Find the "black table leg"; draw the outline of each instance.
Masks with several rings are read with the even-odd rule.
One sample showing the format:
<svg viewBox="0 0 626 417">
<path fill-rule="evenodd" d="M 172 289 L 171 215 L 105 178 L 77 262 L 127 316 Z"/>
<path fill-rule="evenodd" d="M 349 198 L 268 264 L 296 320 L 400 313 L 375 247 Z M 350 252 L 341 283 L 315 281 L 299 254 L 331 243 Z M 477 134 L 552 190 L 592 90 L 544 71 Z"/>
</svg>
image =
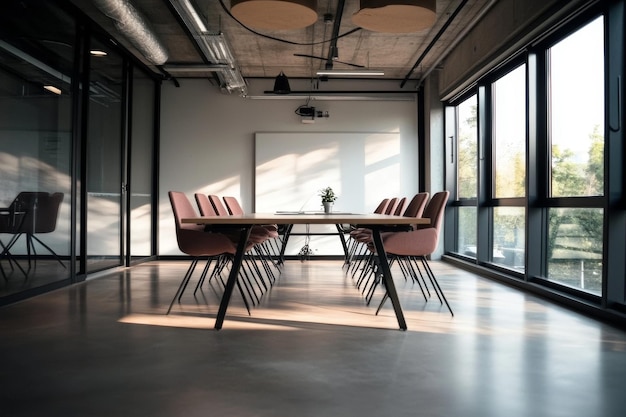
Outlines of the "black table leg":
<svg viewBox="0 0 626 417">
<path fill-rule="evenodd" d="M 285 231 L 283 235 L 282 243 L 280 253 L 279 263 L 284 265 L 284 256 L 287 245 L 291 232 L 293 228 L 293 224 L 288 224 L 283 227 L 285 227 Z"/>
<path fill-rule="evenodd" d="M 345 257 L 345 258 L 346 263 L 349 257 L 349 256 L 347 244 L 344 234 L 343 228 L 338 224 L 334 225 L 336 226 L 341 242 Z"/>
<path fill-rule="evenodd" d="M 400 329 L 407 330 L 407 326 L 405 320 L 400 304 L 396 289 L 392 277 L 389 265 L 380 234 L 380 230 L 378 228 L 372 227 L 372 235 L 379 263 L 383 277 L 382 277 L 388 296 L 392 303 L 398 322 Z"/>
<path fill-rule="evenodd" d="M 233 290 L 237 281 L 241 265 L 244 257 L 247 244 L 252 226 L 248 225 L 241 229 L 237 250 L 233 260 L 231 270 L 228 277 L 218 311 L 214 328 L 218 330 L 222 328 L 223 323 Z"/>
</svg>

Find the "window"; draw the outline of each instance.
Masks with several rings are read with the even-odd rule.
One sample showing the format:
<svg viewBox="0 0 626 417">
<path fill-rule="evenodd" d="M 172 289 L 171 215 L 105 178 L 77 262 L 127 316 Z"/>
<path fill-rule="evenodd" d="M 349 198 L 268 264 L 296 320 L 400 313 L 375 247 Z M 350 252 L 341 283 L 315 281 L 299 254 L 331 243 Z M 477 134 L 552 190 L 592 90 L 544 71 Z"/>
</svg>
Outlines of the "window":
<svg viewBox="0 0 626 417">
<path fill-rule="evenodd" d="M 605 159 L 605 94 L 604 17 L 600 16 L 565 27 L 525 54 L 510 59 L 510 63 L 485 76 L 477 82 L 474 95 L 454 104 L 457 141 L 456 182 L 449 188 L 457 190 L 452 221 L 454 244 L 446 249 L 455 255 L 474 259 L 477 264 L 507 269 L 517 278 L 537 282 L 593 300 L 603 295 L 603 249 L 607 239 L 603 235 L 605 211 L 604 191 L 607 166 Z"/>
<path fill-rule="evenodd" d="M 604 181 L 604 51 L 604 19 L 600 17 L 587 24 L 549 48 L 547 52 L 548 72 L 547 78 L 550 152 L 550 196 L 558 207 L 549 208 L 547 246 L 547 278 L 587 292 L 601 294 L 602 286 L 603 209 L 601 200 L 588 197 L 603 195 Z M 570 199 L 573 197 L 587 197 L 584 201 Z"/>
<path fill-rule="evenodd" d="M 507 205 L 493 207 L 492 226 L 492 263 L 519 271 L 524 269 L 525 261 L 525 202 L 523 198 L 526 194 L 526 88 L 526 65 L 521 65 L 495 81 L 492 85 L 492 127 L 493 178 L 492 193 L 498 204 Z"/>
<path fill-rule="evenodd" d="M 495 175 L 494 198 L 525 197 L 525 184 L 526 120 L 526 95 L 525 64 L 514 70 L 493 83 L 493 105 L 494 129 L 493 134 Z"/>
<path fill-rule="evenodd" d="M 477 197 L 477 161 L 478 157 L 477 152 L 477 97 L 474 95 L 461 103 L 457 108 L 458 132 L 458 199 L 472 199 Z"/>
<path fill-rule="evenodd" d="M 458 234 L 457 247 L 458 253 L 475 258 L 477 250 L 477 228 L 476 224 L 477 214 L 476 205 L 478 178 L 478 141 L 477 108 L 477 95 L 473 95 L 456 107 L 458 160 L 457 165 L 457 200 L 464 201 L 462 206 L 457 208 L 458 222 Z"/>
<path fill-rule="evenodd" d="M 598 18 L 556 44 L 549 49 L 549 110 L 550 120 L 549 135 L 551 143 L 551 197 L 584 196 L 597 196 L 603 194 L 604 149 L 604 71 L 603 18 Z"/>
</svg>

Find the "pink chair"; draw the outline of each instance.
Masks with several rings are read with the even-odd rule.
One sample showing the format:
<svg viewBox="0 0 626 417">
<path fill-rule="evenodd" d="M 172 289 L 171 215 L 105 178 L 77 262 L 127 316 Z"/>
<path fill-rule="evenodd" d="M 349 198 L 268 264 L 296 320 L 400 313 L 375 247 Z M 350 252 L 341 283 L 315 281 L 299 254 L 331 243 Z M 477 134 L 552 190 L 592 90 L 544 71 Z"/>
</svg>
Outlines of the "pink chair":
<svg viewBox="0 0 626 417">
<path fill-rule="evenodd" d="M 231 215 L 241 215 L 245 214 L 243 209 L 239 203 L 238 199 L 232 196 L 224 196 L 223 199 L 226 208 Z"/>
<path fill-rule="evenodd" d="M 428 192 L 422 192 L 415 195 L 409 203 L 406 208 L 403 214 L 406 217 L 418 217 L 416 218 L 422 217 L 424 209 L 428 200 L 429 194 Z"/>
<path fill-rule="evenodd" d="M 206 231 L 203 225 L 190 224 L 181 222 L 181 218 L 190 218 L 199 216 L 196 211 L 184 193 L 175 191 L 171 191 L 168 193 L 174 216 L 177 241 L 179 249 L 184 253 L 192 257 L 192 262 L 184 276 L 182 281 L 171 302 L 166 314 L 169 314 L 175 301 L 179 302 L 186 287 L 195 269 L 200 258 L 209 257 L 210 259 L 225 255 L 232 257 L 236 252 L 236 246 L 234 242 L 222 233 L 217 233 Z M 244 301 L 249 311 L 245 296 Z M 239 287 L 241 293 L 243 293 Z"/>
<path fill-rule="evenodd" d="M 407 268 L 411 268 L 416 277 L 419 272 L 425 285 L 426 283 L 416 261 L 420 260 L 428 278 L 440 301 L 445 304 L 452 315 L 454 314 L 434 274 L 427 261 L 427 256 L 431 255 L 437 248 L 446 205 L 449 197 L 449 191 L 441 191 L 433 195 L 424 210 L 423 217 L 431 219 L 429 225 L 417 225 L 413 231 L 387 233 L 382 237 L 385 250 L 388 255 L 402 261 Z M 388 296 L 386 293 L 379 307 L 380 309 Z"/>
<path fill-rule="evenodd" d="M 214 209 L 217 214 L 218 215 L 222 216 L 226 215 L 230 215 L 229 211 L 228 210 L 222 202 L 222 201 L 219 196 L 215 195 L 208 195 L 209 200 L 213 206 Z"/>
<path fill-rule="evenodd" d="M 356 238 L 364 233 L 366 229 L 354 227 L 351 226 L 349 233 L 348 254 L 349 254 L 344 264 L 348 266 L 347 272 L 351 270 L 353 275 L 360 264 L 363 257 L 367 252 L 367 248 Z M 382 214 L 386 212 L 390 199 L 385 197 L 378 205 L 373 212 L 376 214 Z M 359 262 L 354 262 L 355 260 L 359 260 Z"/>
<path fill-rule="evenodd" d="M 395 197 L 390 199 L 385 211 L 384 214 L 386 214 L 390 215 L 394 213 L 396 209 L 399 202 L 399 199 Z"/>
<path fill-rule="evenodd" d="M 207 195 L 202 193 L 195 193 L 194 196 L 201 216 L 217 216 L 218 214 L 213 205 L 210 201 Z"/>
<path fill-rule="evenodd" d="M 399 216 L 403 215 L 405 209 L 406 203 L 406 197 L 401 197 L 397 202 L 397 204 L 393 214 Z"/>
</svg>

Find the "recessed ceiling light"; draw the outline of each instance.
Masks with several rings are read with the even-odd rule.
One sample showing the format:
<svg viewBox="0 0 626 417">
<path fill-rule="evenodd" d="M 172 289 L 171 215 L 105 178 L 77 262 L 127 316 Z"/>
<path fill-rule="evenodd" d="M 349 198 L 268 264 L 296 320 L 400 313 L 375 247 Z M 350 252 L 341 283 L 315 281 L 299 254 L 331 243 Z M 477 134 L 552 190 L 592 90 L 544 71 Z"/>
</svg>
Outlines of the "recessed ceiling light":
<svg viewBox="0 0 626 417">
<path fill-rule="evenodd" d="M 107 53 L 105 51 L 97 50 L 90 50 L 90 54 L 93 56 L 107 56 Z"/>
</svg>

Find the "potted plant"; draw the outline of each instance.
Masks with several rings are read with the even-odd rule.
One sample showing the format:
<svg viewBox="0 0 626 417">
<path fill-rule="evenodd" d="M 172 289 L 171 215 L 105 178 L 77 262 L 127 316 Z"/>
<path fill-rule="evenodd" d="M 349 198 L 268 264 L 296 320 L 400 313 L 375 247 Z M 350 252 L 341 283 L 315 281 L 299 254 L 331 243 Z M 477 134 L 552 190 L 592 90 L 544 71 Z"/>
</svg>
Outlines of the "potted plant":
<svg viewBox="0 0 626 417">
<path fill-rule="evenodd" d="M 319 195 L 321 198 L 325 213 L 330 213 L 334 202 L 337 198 L 337 197 L 332 188 L 331 187 L 327 187 L 325 188 L 320 190 Z"/>
</svg>

